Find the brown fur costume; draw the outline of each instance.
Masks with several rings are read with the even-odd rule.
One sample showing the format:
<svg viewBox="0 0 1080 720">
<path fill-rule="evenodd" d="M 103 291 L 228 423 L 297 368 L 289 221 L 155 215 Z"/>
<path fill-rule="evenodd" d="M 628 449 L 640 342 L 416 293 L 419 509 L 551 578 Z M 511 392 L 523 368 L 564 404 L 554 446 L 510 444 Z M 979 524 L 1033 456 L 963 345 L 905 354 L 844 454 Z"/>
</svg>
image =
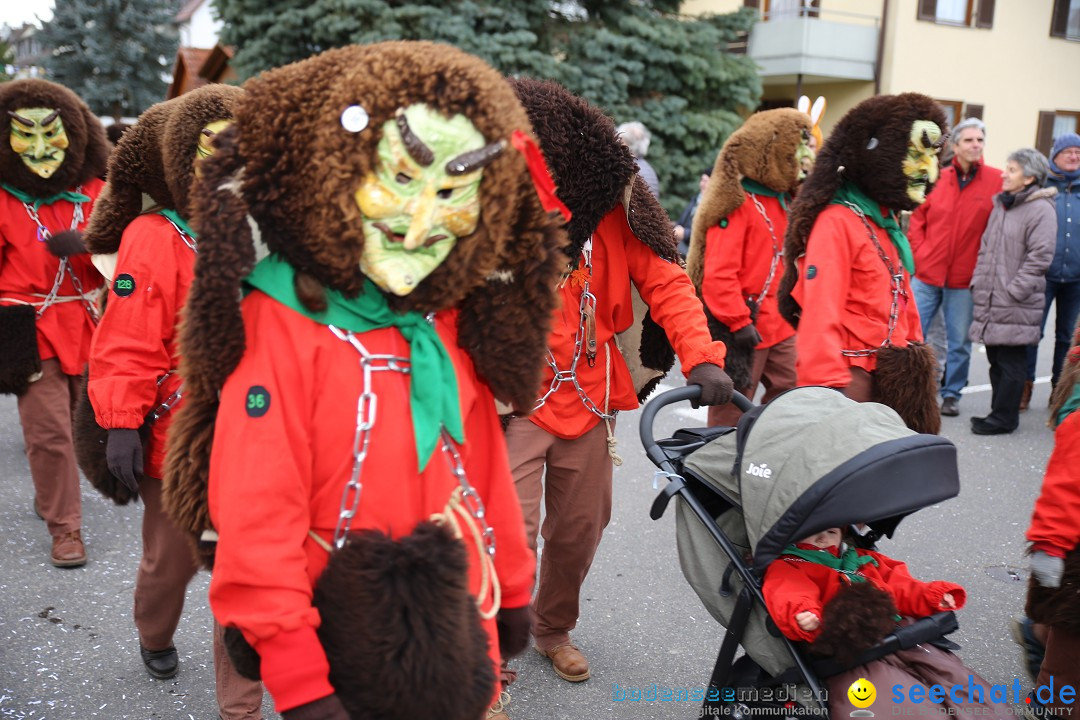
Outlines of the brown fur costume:
<svg viewBox="0 0 1080 720">
<path fill-rule="evenodd" d="M 171 429 L 164 490 L 166 508 L 178 526 L 199 537 L 210 525 L 206 497 L 209 458 L 220 389 L 244 353 L 244 331 L 239 300 L 241 281 L 254 267 L 255 249 L 249 220 L 259 226 L 263 242 L 296 268 L 298 294 L 317 306 L 324 285 L 353 296 L 363 285 L 359 262 L 364 236 L 353 192 L 373 166 L 382 126 L 399 109 L 421 101 L 448 115 L 465 114 L 488 141 L 509 140 L 513 130 L 530 131 L 529 121 L 504 79 L 481 61 L 444 45 L 399 42 L 341 48 L 261 75 L 247 83 L 232 126 L 216 137 L 216 154 L 202 165 L 204 176 L 195 186 L 194 226 L 200 229 L 200 251 L 181 334 L 181 373 L 185 380 L 185 399 Z M 460 307 L 458 340 L 496 396 L 523 412 L 531 410 L 539 383 L 560 266 L 565 235 L 542 210 L 523 157 L 509 147 L 482 172 L 480 224 L 471 235 L 460 238 L 445 261 L 407 297 L 388 297 L 391 309 L 424 312 Z M 338 121 L 344 109 L 360 102 L 371 118 L 363 132 L 348 133 Z"/>
<path fill-rule="evenodd" d="M 110 158 L 108 168 L 108 183 L 96 202 L 85 236 L 87 247 L 93 253 L 107 254 L 119 251 L 123 230 L 142 212 L 144 192 L 159 206 L 176 210 L 183 218 L 190 214 L 189 189 L 194 179 L 194 163 L 201 130 L 211 122 L 230 118 L 235 104 L 243 92 L 239 87 L 215 84 L 201 87 L 177 98 L 154 105 L 142 114 L 136 126 L 126 133 Z M 75 449 L 80 468 L 94 487 L 117 504 L 125 505 L 136 496 L 108 470 L 105 456 L 107 431 L 98 425 L 87 392 L 85 372 L 83 386 L 73 420 Z M 145 442 L 149 432 L 149 419 L 139 430 Z"/>
<path fill-rule="evenodd" d="M 845 179 L 851 181 L 869 197 L 884 207 L 895 211 L 915 209 L 916 204 L 907 194 L 907 179 L 902 170 L 902 163 L 908 149 L 912 124 L 917 120 L 931 120 L 947 133 L 947 120 L 939 105 L 929 97 L 915 93 L 876 96 L 860 103 L 841 119 L 818 154 L 811 172 L 802 185 L 790 211 L 785 243 L 785 271 L 779 289 L 780 313 L 797 329 L 801 308 L 790 294 L 798 279 L 796 260 L 804 254 L 810 233 L 818 216 L 831 201 Z M 910 427 L 918 432 L 938 433 L 941 423 L 936 398 L 936 385 L 933 377 L 936 367 L 932 349 L 921 343 L 911 343 L 905 348 L 886 348 L 878 352 L 878 368 L 874 375 L 874 399 L 895 409 Z"/>
<path fill-rule="evenodd" d="M 637 166 L 630 151 L 618 138 L 613 121 L 600 110 L 556 83 L 528 78 L 516 78 L 509 81 L 528 114 L 557 187 L 557 194 L 573 215 L 566 229 L 571 243 L 565 252 L 575 262 L 603 218 L 620 203 L 626 209 L 628 222 L 635 235 L 657 255 L 672 262 L 678 262 L 679 255 L 670 220 L 637 172 Z M 641 322 L 640 360 L 642 365 L 662 374 L 638 390 L 639 401 L 645 398 L 674 363 L 674 352 L 663 330 L 646 313 Z"/>
<path fill-rule="evenodd" d="M 104 175 L 111 147 L 101 123 L 80 98 L 63 86 L 42 79 L 22 79 L 0 84 L 0 115 L 7 124 L 10 120 L 8 113 L 21 108 L 51 108 L 60 110 L 60 117 L 69 141 L 62 164 L 50 178 L 43 178 L 30 171 L 5 138 L 0 144 L 0 176 L 3 182 L 36 197 L 48 197 L 72 188 L 90 179 Z"/>
<path fill-rule="evenodd" d="M 704 271 L 706 233 L 745 202 L 746 195 L 741 183 L 742 178 L 749 178 L 775 191 L 790 193 L 797 187 L 800 167 L 795 155 L 798 148 L 812 127 L 808 115 L 791 108 L 782 108 L 754 113 L 730 136 L 717 156 L 714 167 L 694 219 L 687 258 L 687 271 L 700 297 Z M 728 348 L 724 366 L 738 389 L 749 386 L 754 350 L 752 346 L 736 342 L 730 329 L 711 315 L 705 307 L 713 339 L 723 341 Z M 732 263 L 740 263 L 740 258 L 731 258 Z"/>
<path fill-rule="evenodd" d="M 1039 623 L 1060 626 L 1062 630 L 1074 635 L 1080 635 L 1080 548 L 1075 548 L 1066 556 L 1061 584 L 1057 589 L 1041 586 L 1034 577 L 1030 577 L 1025 611 L 1028 617 Z M 1080 321 L 1074 332 L 1072 347 L 1067 356 L 1051 398 L 1049 426 L 1056 429 L 1058 415 L 1067 400 L 1071 397 L 1080 378 Z"/>
<path fill-rule="evenodd" d="M 891 596 L 868 582 L 850 584 L 839 591 L 824 607 L 820 633 L 810 646 L 815 654 L 834 658 L 842 667 L 849 667 L 856 658 L 879 642 L 896 628 L 895 616 L 899 615 Z"/>
</svg>

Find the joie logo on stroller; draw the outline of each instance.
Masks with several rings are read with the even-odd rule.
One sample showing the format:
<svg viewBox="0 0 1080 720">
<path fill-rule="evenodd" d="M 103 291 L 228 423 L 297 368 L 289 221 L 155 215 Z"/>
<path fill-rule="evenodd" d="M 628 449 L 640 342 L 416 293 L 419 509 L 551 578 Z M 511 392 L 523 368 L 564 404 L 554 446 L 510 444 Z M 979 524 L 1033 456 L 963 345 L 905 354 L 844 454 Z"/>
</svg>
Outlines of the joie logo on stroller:
<svg viewBox="0 0 1080 720">
<path fill-rule="evenodd" d="M 762 463 L 761 465 L 757 465 L 752 462 L 749 463 L 747 473 L 754 476 L 766 479 L 771 478 L 773 470 L 769 468 L 767 463 Z"/>
</svg>

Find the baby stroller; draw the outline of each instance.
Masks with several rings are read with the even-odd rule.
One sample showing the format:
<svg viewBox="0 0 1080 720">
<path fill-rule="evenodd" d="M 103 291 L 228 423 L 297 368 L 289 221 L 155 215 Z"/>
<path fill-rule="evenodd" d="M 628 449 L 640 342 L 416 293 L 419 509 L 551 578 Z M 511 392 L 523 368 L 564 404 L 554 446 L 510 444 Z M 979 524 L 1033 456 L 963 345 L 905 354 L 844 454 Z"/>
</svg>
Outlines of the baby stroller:
<svg viewBox="0 0 1080 720">
<path fill-rule="evenodd" d="M 855 403 L 829 387 L 804 387 L 788 391 L 764 406 L 755 407 L 739 393 L 733 401 L 744 413 L 737 426 L 677 430 L 672 438 L 655 441 L 652 426 L 660 408 L 700 396 L 700 386 L 688 386 L 662 393 L 645 405 L 640 421 L 640 438 L 648 456 L 670 479 L 652 505 L 651 518 L 659 520 L 674 497 L 678 551 L 683 574 L 711 614 L 727 629 L 709 683 L 702 715 L 747 716 L 765 705 L 776 715 L 796 705 L 802 709 L 788 714 L 828 715 L 827 693 L 822 692 L 824 678 L 921 643 L 932 643 L 949 650 L 959 648 L 944 637 L 958 628 L 953 612 L 940 612 L 900 628 L 846 666 L 808 653 L 804 647 L 784 637 L 768 615 L 761 589 L 766 568 L 791 542 L 828 528 L 865 524 L 858 544 L 869 548 L 883 536 L 892 536 L 901 520 L 914 511 L 956 496 L 959 490 L 956 448 L 947 438 L 911 432 L 892 409 L 876 403 Z M 735 661 L 737 646 L 742 645 L 746 654 Z"/>
</svg>

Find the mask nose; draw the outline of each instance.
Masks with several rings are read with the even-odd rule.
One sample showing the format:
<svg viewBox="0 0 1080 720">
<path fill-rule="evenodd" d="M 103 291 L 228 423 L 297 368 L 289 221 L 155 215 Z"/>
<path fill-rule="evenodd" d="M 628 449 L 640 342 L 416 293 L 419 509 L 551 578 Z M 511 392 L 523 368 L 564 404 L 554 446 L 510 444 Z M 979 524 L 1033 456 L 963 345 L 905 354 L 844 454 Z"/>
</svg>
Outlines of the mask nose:
<svg viewBox="0 0 1080 720">
<path fill-rule="evenodd" d="M 47 147 L 44 136 L 39 134 L 35 134 L 31 142 L 30 151 L 33 157 L 39 159 L 45 156 Z"/>
<path fill-rule="evenodd" d="M 435 210 L 436 199 L 434 186 L 426 186 L 414 205 L 411 222 L 403 242 L 404 250 L 413 251 L 421 247 L 430 234 L 432 229 Z"/>
</svg>

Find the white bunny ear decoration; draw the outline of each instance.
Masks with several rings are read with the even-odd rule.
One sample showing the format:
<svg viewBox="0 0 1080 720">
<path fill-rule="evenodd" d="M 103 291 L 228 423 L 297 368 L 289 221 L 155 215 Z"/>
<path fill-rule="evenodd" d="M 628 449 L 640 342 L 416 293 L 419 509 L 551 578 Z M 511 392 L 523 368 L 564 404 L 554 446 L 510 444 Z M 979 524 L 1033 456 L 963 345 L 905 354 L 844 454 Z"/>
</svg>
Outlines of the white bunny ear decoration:
<svg viewBox="0 0 1080 720">
<path fill-rule="evenodd" d="M 826 105 L 826 99 L 822 96 L 818 96 L 814 102 L 808 113 L 814 125 L 819 125 L 824 113 Z M 807 112 L 802 105 L 802 100 L 804 97 L 809 105 L 809 100 L 805 95 L 800 100 L 800 110 Z"/>
<path fill-rule="evenodd" d="M 798 111 L 806 114 L 810 114 L 810 101 L 808 96 L 804 95 L 798 98 L 796 107 Z"/>
</svg>

